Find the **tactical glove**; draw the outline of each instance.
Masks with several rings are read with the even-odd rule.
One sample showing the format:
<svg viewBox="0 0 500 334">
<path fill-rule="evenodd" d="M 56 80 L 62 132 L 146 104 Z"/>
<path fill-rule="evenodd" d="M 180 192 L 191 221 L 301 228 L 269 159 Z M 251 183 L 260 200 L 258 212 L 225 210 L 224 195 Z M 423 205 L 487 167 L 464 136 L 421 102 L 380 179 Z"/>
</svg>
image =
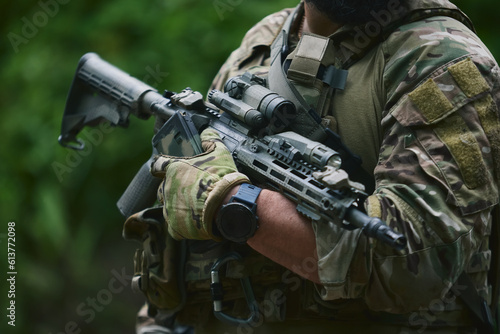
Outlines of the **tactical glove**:
<svg viewBox="0 0 500 334">
<path fill-rule="evenodd" d="M 202 145 L 205 152 L 196 156 L 183 158 L 160 155 L 155 158 L 151 167 L 151 172 L 154 176 L 164 178 L 158 190 L 158 201 L 163 204 L 163 214 L 168 225 L 168 231 L 174 239 L 195 239 L 200 240 L 213 239 L 219 241 L 223 239 L 219 236 L 214 234 L 213 227 L 214 215 L 222 203 L 225 196 L 234 186 L 244 183 L 250 183 L 249 179 L 243 174 L 238 172 L 231 155 L 229 151 L 222 142 L 217 132 L 211 129 L 207 129 L 200 134 Z"/>
</svg>

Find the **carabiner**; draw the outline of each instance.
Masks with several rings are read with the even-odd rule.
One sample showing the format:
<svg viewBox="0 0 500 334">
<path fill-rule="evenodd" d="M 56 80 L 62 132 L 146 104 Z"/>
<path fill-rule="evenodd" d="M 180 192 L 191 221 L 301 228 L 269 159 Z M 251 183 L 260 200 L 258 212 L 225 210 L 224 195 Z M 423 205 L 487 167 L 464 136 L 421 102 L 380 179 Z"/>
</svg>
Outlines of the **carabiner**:
<svg viewBox="0 0 500 334">
<path fill-rule="evenodd" d="M 216 261 L 211 268 L 211 294 L 213 302 L 214 314 L 216 318 L 222 321 L 235 326 L 246 325 L 255 326 L 261 320 L 261 316 L 249 278 L 245 277 L 240 279 L 247 304 L 251 313 L 247 319 L 237 318 L 229 315 L 222 312 L 223 295 L 224 295 L 222 283 L 220 283 L 219 271 L 221 266 L 230 261 L 242 259 L 241 255 L 236 252 L 230 252 Z"/>
</svg>

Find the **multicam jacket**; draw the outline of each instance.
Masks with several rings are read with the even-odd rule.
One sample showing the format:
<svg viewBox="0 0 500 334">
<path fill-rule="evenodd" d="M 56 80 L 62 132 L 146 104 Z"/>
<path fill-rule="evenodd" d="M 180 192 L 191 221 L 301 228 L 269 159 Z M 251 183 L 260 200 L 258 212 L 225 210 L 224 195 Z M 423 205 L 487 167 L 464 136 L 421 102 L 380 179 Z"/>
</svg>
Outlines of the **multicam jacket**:
<svg viewBox="0 0 500 334">
<path fill-rule="evenodd" d="M 319 275 L 323 284 L 317 292 L 325 304 L 348 300 L 365 306 L 375 319 L 394 321 L 421 331 L 440 326 L 459 326 L 472 322 L 465 307 L 457 296 L 464 287 L 453 285 L 464 270 L 471 277 L 480 295 L 490 301 L 491 284 L 486 280 L 491 258 L 488 241 L 491 230 L 492 209 L 498 202 L 498 180 L 500 169 L 500 122 L 498 112 L 500 101 L 500 77 L 499 68 L 493 57 L 475 34 L 468 18 L 447 0 L 393 0 L 386 11 L 373 14 L 373 20 L 363 26 L 345 26 L 331 36 L 335 46 L 336 65 L 349 70 L 345 91 L 336 91 L 328 115 L 335 119 L 335 129 L 349 148 L 362 157 L 364 169 L 375 176 L 375 190 L 365 203 L 369 214 L 381 217 L 394 229 L 405 234 L 408 240 L 408 248 L 399 253 L 362 235 L 360 231 L 348 231 L 326 224 L 315 225 L 319 260 Z M 270 46 L 292 10 L 283 10 L 264 19 L 247 33 L 240 47 L 230 55 L 211 87 L 220 89 L 228 78 L 248 71 L 263 75 L 268 72 Z"/>
</svg>

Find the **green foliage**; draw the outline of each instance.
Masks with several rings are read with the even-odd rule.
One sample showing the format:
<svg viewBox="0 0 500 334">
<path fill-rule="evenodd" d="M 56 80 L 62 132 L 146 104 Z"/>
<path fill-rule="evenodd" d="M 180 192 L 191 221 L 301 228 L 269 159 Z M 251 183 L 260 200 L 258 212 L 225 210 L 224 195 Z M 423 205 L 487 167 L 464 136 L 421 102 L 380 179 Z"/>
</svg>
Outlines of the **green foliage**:
<svg viewBox="0 0 500 334">
<path fill-rule="evenodd" d="M 160 89 L 180 90 L 186 87 L 205 92 L 218 69 L 228 55 L 239 43 L 244 33 L 260 18 L 283 7 L 293 7 L 298 1 L 286 0 L 271 1 L 215 0 L 202 2 L 189 0 L 116 1 L 22 0 L 17 2 L 5 1 L 0 4 L 3 19 L 0 28 L 4 38 L 0 48 L 0 60 L 2 75 L 0 101 L 3 110 L 0 127 L 3 142 L 0 146 L 0 227 L 1 267 L 0 306 L 4 311 L 7 304 L 5 279 L 7 222 L 16 221 L 16 268 L 18 272 L 16 296 L 17 321 L 15 329 L 20 333 L 56 333 L 70 331 L 74 324 L 85 333 L 133 333 L 135 314 L 142 301 L 142 296 L 132 295 L 128 286 L 114 295 L 108 304 L 91 306 L 92 300 L 100 300 L 114 274 L 124 269 L 128 275 L 132 274 L 132 256 L 136 246 L 121 239 L 122 218 L 115 206 L 117 200 L 143 162 L 149 157 L 152 123 L 131 119 L 130 129 L 117 129 L 101 135 L 85 152 L 77 153 L 61 148 L 57 142 L 66 96 L 79 58 L 85 53 L 92 51 L 136 77 Z M 479 33 L 495 54 L 500 55 L 500 42 L 496 37 L 495 4 L 493 0 L 477 2 L 458 1 L 476 22 Z M 7 324 L 3 315 L 0 330 Z M 85 131 L 83 137 L 92 135 Z M 150 75 L 155 71 L 162 75 Z"/>
</svg>

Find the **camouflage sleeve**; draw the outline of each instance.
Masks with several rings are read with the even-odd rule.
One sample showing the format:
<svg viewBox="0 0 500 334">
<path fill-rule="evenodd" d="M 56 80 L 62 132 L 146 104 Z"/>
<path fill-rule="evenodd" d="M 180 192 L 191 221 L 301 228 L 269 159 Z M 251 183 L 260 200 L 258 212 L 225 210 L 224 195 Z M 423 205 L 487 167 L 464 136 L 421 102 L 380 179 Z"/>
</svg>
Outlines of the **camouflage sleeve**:
<svg viewBox="0 0 500 334">
<path fill-rule="evenodd" d="M 210 89 L 223 90 L 224 85 L 228 79 L 241 74 L 247 71 L 257 75 L 267 75 L 269 64 L 269 49 L 275 38 L 278 34 L 287 17 L 289 16 L 293 9 L 284 9 L 285 10 L 269 15 L 250 29 L 245 35 L 239 48 L 232 52 L 228 59 L 224 63 L 214 79 L 211 85 Z"/>
<path fill-rule="evenodd" d="M 368 212 L 385 220 L 392 228 L 405 234 L 408 240 L 408 247 L 402 254 L 355 233 L 344 233 L 331 242 L 350 253 L 338 254 L 334 251 L 320 255 L 319 270 L 327 270 L 323 263 L 345 263 L 339 256 L 351 259 L 347 267 L 329 268 L 330 273 L 323 273 L 323 278 L 335 276 L 334 269 L 344 270 L 344 280 L 326 281 L 322 293 L 323 299 L 363 298 L 372 310 L 402 313 L 429 306 L 431 299 L 445 295 L 464 270 L 474 272 L 471 268 L 476 258 L 488 259 L 487 239 L 491 228 L 491 208 L 498 203 L 498 173 L 500 169 L 500 123 L 498 112 L 500 101 L 499 69 L 494 59 L 474 34 L 458 22 L 441 16 L 423 23 L 418 22 L 401 28 L 384 43 L 384 52 L 387 60 L 384 79 L 387 98 L 386 110 L 382 123 L 384 133 L 378 164 L 375 169 L 376 191 L 367 201 Z M 477 279 L 485 285 L 486 277 Z M 486 259 L 482 264 L 484 268 L 488 266 Z M 350 243 L 355 247 L 341 247 Z"/>
</svg>

